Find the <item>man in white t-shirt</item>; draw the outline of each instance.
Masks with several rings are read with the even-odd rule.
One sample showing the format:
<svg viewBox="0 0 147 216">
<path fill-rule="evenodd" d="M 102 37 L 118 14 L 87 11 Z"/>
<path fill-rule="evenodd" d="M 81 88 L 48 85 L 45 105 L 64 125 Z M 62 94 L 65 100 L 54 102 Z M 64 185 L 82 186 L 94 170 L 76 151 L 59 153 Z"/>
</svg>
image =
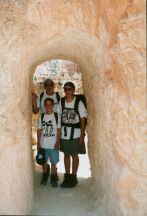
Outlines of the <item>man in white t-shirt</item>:
<svg viewBox="0 0 147 216">
<path fill-rule="evenodd" d="M 33 94 L 32 95 L 32 110 L 34 114 L 37 114 L 38 112 L 43 113 L 45 112 L 44 102 L 46 98 L 52 98 L 54 101 L 54 111 L 57 112 L 58 108 L 59 100 L 60 102 L 60 97 L 58 92 L 54 92 L 54 89 L 55 85 L 53 81 L 54 80 L 52 80 L 48 78 L 44 82 L 44 87 L 45 91 L 43 92 L 37 97 L 37 95 Z"/>
<path fill-rule="evenodd" d="M 84 135 L 85 127 L 85 118 L 87 118 L 87 111 L 82 101 L 77 101 L 78 97 L 74 96 L 75 88 L 74 84 L 72 82 L 68 82 L 64 84 L 64 87 L 65 97 L 62 98 L 59 104 L 59 111 L 61 114 L 61 125 L 62 129 L 61 142 L 60 150 L 64 153 L 64 162 L 65 170 L 64 179 L 60 186 L 60 187 L 64 188 L 68 188 L 75 187 L 78 183 L 77 176 L 77 172 L 79 164 L 79 158 L 78 153 L 79 155 L 82 146 L 84 146 L 84 139 L 85 133 Z M 71 164 L 70 161 L 72 157 L 72 172 L 70 175 L 70 168 Z"/>
<path fill-rule="evenodd" d="M 46 163 L 42 165 L 43 173 L 41 184 L 47 185 L 48 175 L 49 177 L 48 170 L 48 166 L 47 162 L 49 158 L 50 159 L 51 165 L 51 184 L 53 187 L 57 187 L 58 186 L 57 181 L 58 180 L 56 174 L 56 165 L 59 160 L 59 149 L 61 137 L 61 121 L 60 116 L 56 113 L 53 112 L 54 101 L 50 98 L 46 98 L 44 102 L 45 112 L 46 113 L 41 114 L 38 121 L 37 138 L 37 149 L 39 150 L 40 148 L 44 149 L 45 153 Z"/>
</svg>

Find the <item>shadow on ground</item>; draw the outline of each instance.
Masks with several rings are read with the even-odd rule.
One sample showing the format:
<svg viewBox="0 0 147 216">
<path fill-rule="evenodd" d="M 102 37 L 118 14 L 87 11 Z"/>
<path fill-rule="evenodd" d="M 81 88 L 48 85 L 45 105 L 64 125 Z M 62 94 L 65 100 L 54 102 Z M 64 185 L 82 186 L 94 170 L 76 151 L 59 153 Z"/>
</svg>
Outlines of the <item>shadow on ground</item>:
<svg viewBox="0 0 147 216">
<path fill-rule="evenodd" d="M 97 214 L 96 207 L 96 203 L 92 198 L 92 179 L 91 177 L 87 178 L 78 178 L 79 183 L 75 188 L 67 189 L 63 189 L 59 187 L 55 188 L 52 188 L 50 184 L 50 179 L 48 180 L 48 184 L 45 186 L 40 184 L 41 175 L 42 175 L 41 167 L 35 164 L 34 192 L 34 205 L 32 210 L 29 215 L 38 215 L 59 216 L 96 216 Z M 63 178 L 63 173 L 59 173 L 59 184 L 62 182 Z"/>
</svg>

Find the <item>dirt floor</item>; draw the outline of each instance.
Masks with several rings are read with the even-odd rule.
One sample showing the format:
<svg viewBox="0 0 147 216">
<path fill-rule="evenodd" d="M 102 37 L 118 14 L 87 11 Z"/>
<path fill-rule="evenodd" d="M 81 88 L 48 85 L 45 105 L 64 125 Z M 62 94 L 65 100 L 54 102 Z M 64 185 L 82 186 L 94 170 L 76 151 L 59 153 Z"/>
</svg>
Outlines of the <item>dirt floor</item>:
<svg viewBox="0 0 147 216">
<path fill-rule="evenodd" d="M 75 188 L 69 189 L 64 189 L 60 188 L 60 186 L 56 188 L 52 188 L 50 184 L 50 180 L 49 178 L 48 183 L 46 186 L 40 185 L 40 181 L 42 173 L 41 167 L 35 163 L 35 168 L 34 191 L 34 205 L 30 215 L 37 215 L 60 216 L 97 216 L 96 205 L 96 201 L 94 201 L 92 190 L 92 180 L 91 176 L 89 160 L 87 154 L 85 155 L 80 155 L 80 164 L 78 172 L 78 179 L 79 183 Z M 58 163 L 59 185 L 62 182 L 64 173 L 63 156 L 62 152 L 61 154 L 60 152 L 60 162 Z M 35 147 L 34 145 L 34 157 L 36 153 Z"/>
</svg>

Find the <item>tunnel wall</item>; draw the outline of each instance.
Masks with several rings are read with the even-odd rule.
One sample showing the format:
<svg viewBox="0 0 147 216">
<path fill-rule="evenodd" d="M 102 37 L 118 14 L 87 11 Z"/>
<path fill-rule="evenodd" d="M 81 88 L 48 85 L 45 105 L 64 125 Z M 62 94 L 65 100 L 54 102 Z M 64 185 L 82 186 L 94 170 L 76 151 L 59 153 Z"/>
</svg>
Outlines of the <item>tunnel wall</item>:
<svg viewBox="0 0 147 216">
<path fill-rule="evenodd" d="M 31 147 L 31 98 L 30 94 L 31 90 L 32 78 L 36 66 L 46 60 L 51 59 L 59 58 L 71 60 L 79 64 L 82 70 L 83 85 L 88 103 L 88 110 L 89 116 L 88 120 L 89 154 L 92 169 L 93 185 L 98 205 L 98 215 L 115 216 L 113 215 L 133 216 L 141 216 L 146 214 L 146 196 L 145 192 L 146 170 L 145 162 L 146 158 L 145 151 L 144 128 L 145 116 L 145 19 L 145 1 L 131 1 L 127 0 L 113 1 L 109 0 L 101 1 L 85 1 L 81 0 L 63 1 L 59 0 L 55 1 L 49 0 L 35 1 L 31 0 L 25 1 L 6 1 L 0 0 L 0 25 L 1 29 L 0 36 L 1 57 L 0 64 L 1 73 L 0 80 L 1 90 L 0 94 L 1 112 L 1 119 L 0 142 L 2 151 L 0 153 L 0 169 L 1 183 L 0 194 L 5 194 L 0 196 L 0 214 L 27 214 L 31 208 L 33 200 L 33 165 Z"/>
</svg>

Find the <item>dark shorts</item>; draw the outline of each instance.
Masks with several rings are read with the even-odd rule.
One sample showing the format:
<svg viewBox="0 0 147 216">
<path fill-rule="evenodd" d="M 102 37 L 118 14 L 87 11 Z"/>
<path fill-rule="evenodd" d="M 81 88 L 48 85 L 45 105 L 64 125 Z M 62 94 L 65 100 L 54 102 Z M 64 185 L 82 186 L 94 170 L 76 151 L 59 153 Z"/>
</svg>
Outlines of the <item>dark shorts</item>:
<svg viewBox="0 0 147 216">
<path fill-rule="evenodd" d="M 60 150 L 63 152 L 65 153 L 63 154 L 86 154 L 85 143 L 84 144 L 80 144 L 80 139 L 78 138 L 71 140 L 62 139 L 61 142 Z"/>
</svg>

